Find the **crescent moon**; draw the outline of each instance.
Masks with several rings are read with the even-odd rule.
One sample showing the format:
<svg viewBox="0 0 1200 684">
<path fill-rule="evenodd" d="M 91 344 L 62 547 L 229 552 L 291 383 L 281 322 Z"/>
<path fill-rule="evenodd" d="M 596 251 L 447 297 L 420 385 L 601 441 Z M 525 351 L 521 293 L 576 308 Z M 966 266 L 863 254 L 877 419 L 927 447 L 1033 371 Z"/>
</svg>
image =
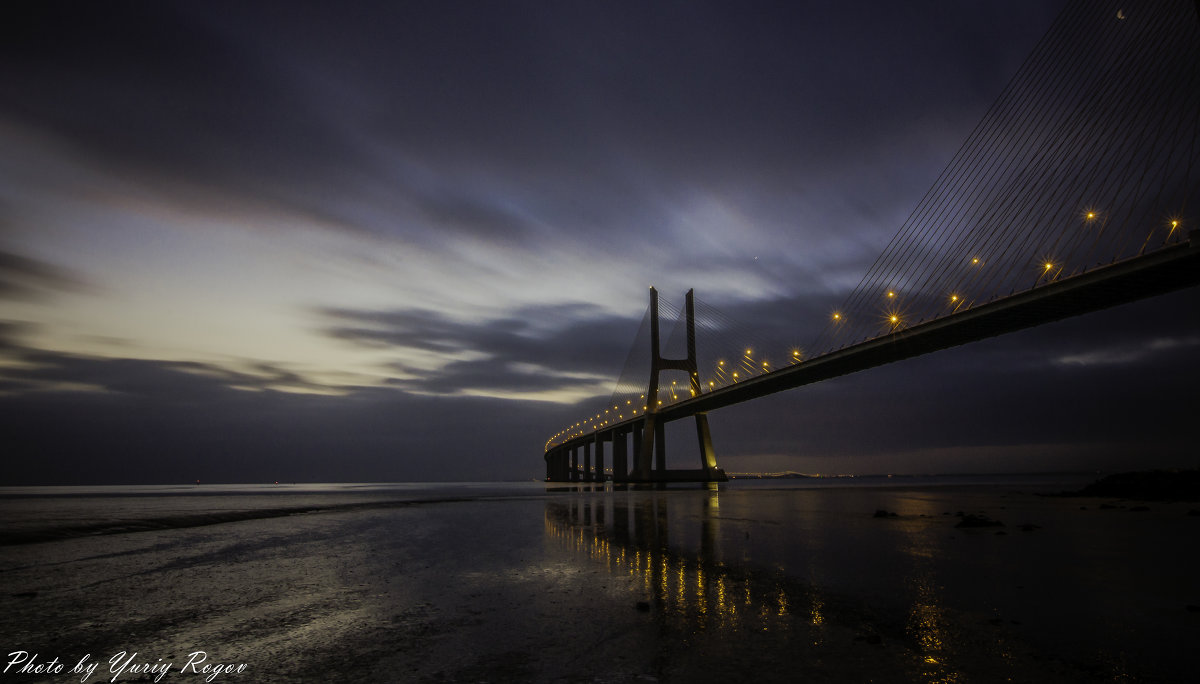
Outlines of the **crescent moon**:
<svg viewBox="0 0 1200 684">
<path fill-rule="evenodd" d="M 1120 20 L 1124 20 L 1126 18 L 1124 14 L 1123 15 L 1123 10 L 1118 10 L 1117 14 L 1117 18 Z"/>
</svg>

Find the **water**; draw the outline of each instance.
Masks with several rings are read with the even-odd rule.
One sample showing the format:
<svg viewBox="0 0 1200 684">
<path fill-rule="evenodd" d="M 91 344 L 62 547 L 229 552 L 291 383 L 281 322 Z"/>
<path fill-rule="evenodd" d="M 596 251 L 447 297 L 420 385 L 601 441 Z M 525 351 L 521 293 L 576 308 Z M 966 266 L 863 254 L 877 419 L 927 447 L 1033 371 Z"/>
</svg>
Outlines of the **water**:
<svg viewBox="0 0 1200 684">
<path fill-rule="evenodd" d="M 41 488 L 0 489 L 4 545 L 0 547 L 0 634 L 8 648 L 76 664 L 87 655 L 98 667 L 88 681 L 110 681 L 109 659 L 123 652 L 148 666 L 172 665 L 162 681 L 204 681 L 198 672 L 179 672 L 192 653 L 246 668 L 221 675 L 221 681 L 725 681 L 750 677 L 766 681 L 1176 681 L 1192 672 L 1185 645 L 1197 634 L 1196 526 L 1189 504 L 1152 504 L 1039 496 L 1080 485 L 1090 477 L 971 477 L 737 481 L 718 487 L 629 490 L 584 486 L 550 488 L 541 483 Z M 958 512 L 988 515 L 1004 527 L 960 528 Z M 19 681 L 83 681 L 64 672 Z M 152 681 L 154 677 L 124 670 L 116 681 Z"/>
<path fill-rule="evenodd" d="M 474 499 L 491 496 L 514 496 L 544 493 L 542 483 L 523 482 L 519 483 L 341 483 L 250 485 L 169 485 L 49 487 L 0 487 L 0 545 L 115 533 L 191 527 L 228 522 L 321 512 L 408 505 L 421 502 Z"/>
</svg>

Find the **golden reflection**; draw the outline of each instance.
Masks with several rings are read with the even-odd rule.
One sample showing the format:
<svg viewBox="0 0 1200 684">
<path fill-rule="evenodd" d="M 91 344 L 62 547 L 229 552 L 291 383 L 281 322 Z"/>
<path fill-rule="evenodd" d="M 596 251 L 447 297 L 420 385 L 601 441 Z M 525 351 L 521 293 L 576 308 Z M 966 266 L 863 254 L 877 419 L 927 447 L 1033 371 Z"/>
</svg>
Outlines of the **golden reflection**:
<svg viewBox="0 0 1200 684">
<path fill-rule="evenodd" d="M 606 569 L 613 576 L 628 576 L 632 581 L 629 588 L 639 600 L 646 600 L 665 616 L 692 631 L 744 629 L 790 634 L 800 627 L 805 632 L 798 636 L 813 644 L 820 641 L 825 622 L 822 612 L 824 603 L 811 588 L 799 588 L 778 580 L 774 574 L 761 577 L 742 568 L 729 566 L 722 560 L 718 492 L 714 490 L 699 498 L 680 499 L 679 511 L 668 507 L 668 497 L 615 497 L 604 519 L 591 519 L 583 513 L 584 507 L 548 500 L 545 513 L 545 536 L 559 546 Z M 812 606 L 811 615 L 794 615 L 795 605 Z M 692 546 L 671 543 L 673 537 L 688 541 Z"/>
<path fill-rule="evenodd" d="M 913 576 L 910 582 L 914 600 L 908 616 L 906 628 L 910 635 L 916 642 L 921 659 L 923 680 L 933 684 L 950 684 L 963 681 L 962 675 L 953 665 L 954 655 L 948 639 L 947 623 L 935 586 L 930 575 Z"/>
<path fill-rule="evenodd" d="M 917 665 L 923 681 L 932 684 L 951 684 L 964 681 L 964 675 L 955 664 L 957 660 L 949 626 L 950 622 L 943 606 L 936 572 L 938 555 L 936 546 L 926 537 L 912 535 L 907 538 L 904 550 L 913 565 L 906 582 L 912 602 L 906 620 L 906 632 L 915 644 L 919 661 Z M 910 513 L 929 515 L 935 514 L 937 509 L 930 502 L 918 499 L 909 501 Z"/>
</svg>

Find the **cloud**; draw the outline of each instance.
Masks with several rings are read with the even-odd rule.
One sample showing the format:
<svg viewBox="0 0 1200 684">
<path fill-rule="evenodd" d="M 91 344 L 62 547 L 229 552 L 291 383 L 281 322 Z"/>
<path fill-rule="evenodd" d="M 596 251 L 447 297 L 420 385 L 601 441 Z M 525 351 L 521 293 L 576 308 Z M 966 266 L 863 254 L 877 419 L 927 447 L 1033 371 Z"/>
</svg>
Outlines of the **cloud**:
<svg viewBox="0 0 1200 684">
<path fill-rule="evenodd" d="M 1055 363 L 1070 366 L 1120 365 L 1137 363 L 1153 355 L 1160 355 L 1181 353 L 1188 348 L 1200 346 L 1200 337 L 1158 337 L 1132 344 L 1108 345 L 1100 346 L 1078 353 L 1061 356 L 1055 359 Z"/>
<path fill-rule="evenodd" d="M 17 341 L 22 337 L 36 329 L 36 325 L 26 322 L 4 320 L 0 320 L 0 352 L 8 352 L 23 349 L 23 346 Z"/>
<path fill-rule="evenodd" d="M 0 299 L 36 299 L 49 294 L 61 292 L 77 293 L 94 289 L 83 277 L 66 269 L 58 267 L 43 261 L 7 251 L 0 250 Z"/>
<path fill-rule="evenodd" d="M 464 321 L 439 312 L 423 309 L 368 310 L 328 309 L 317 312 L 329 322 L 323 332 L 332 338 L 376 349 L 393 349 L 401 359 L 410 351 L 432 352 L 441 358 L 432 364 L 418 365 L 400 359 L 388 366 L 399 374 L 391 380 L 391 385 L 422 394 L 479 394 L 491 396 L 535 394 L 549 398 L 557 391 L 569 402 L 584 396 L 606 396 L 611 391 L 637 327 L 636 320 L 604 314 L 597 307 L 554 305 L 521 308 L 511 315 L 480 321 Z"/>
<path fill-rule="evenodd" d="M 317 5 L 281 12 L 269 4 L 198 5 L 151 3 L 99 8 L 47 1 L 28 7 L 20 29 L 3 40 L 3 75 L 21 99 L 0 96 L 0 117 L 67 141 L 71 148 L 161 193 L 209 207 L 241 201 L 315 219 L 328 227 L 428 243 L 452 236 L 533 245 L 549 231 L 599 243 L 642 237 L 664 219 L 662 209 L 692 192 L 736 194 L 757 223 L 778 223 L 762 198 L 801 197 L 820 203 L 831 178 L 854 178 L 856 200 L 878 214 L 893 200 L 907 205 L 926 181 L 910 169 L 917 158 L 940 165 L 960 134 L 943 130 L 948 110 L 930 119 L 928 103 L 936 96 L 944 109 L 980 111 L 1055 9 L 1036 5 L 992 9 L 938 4 L 854 11 L 782 5 L 744 13 L 719 3 L 637 6 L 526 3 L 458 11 L 453 6 L 362 3 L 351 13 Z M 936 39 L 914 44 L 908 34 L 937 25 Z M 909 69 L 896 70 L 897 54 L 909 62 Z"/>
</svg>

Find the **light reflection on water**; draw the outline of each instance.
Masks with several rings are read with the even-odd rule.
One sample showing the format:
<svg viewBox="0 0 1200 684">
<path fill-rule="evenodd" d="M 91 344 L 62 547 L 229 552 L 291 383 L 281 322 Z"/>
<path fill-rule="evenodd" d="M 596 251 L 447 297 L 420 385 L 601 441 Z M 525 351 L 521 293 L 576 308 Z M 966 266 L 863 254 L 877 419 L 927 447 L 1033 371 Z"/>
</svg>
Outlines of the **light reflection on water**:
<svg viewBox="0 0 1200 684">
<path fill-rule="evenodd" d="M 604 498 L 546 502 L 545 527 L 547 538 L 607 569 L 612 575 L 625 575 L 639 585 L 657 610 L 689 628 L 701 630 L 747 627 L 762 631 L 794 630 L 793 605 L 812 606 L 804 611 L 813 615 L 811 626 L 821 626 L 821 600 L 811 591 L 796 597 L 797 587 L 784 587 L 781 576 L 773 578 L 767 573 L 726 564 L 720 551 L 720 518 L 711 514 L 719 508 L 719 492 L 712 491 L 703 496 L 675 497 L 638 492 L 627 496 L 619 492 Z M 694 531 L 682 529 L 688 525 L 698 528 Z"/>
<path fill-rule="evenodd" d="M 621 490 L 603 486 L 577 487 L 545 502 L 545 537 L 597 569 L 651 605 L 652 616 L 665 629 L 688 635 L 689 643 L 728 643 L 733 656 L 750 645 L 761 650 L 755 657 L 771 657 L 760 641 L 790 650 L 787 663 L 871 662 L 843 679 L 953 683 L 969 681 L 1044 681 L 1047 662 L 1055 667 L 1054 681 L 1106 681 L 1173 680 L 1193 669 L 1185 650 L 1171 647 L 1174 637 L 1194 627 L 1186 605 L 1194 604 L 1195 528 L 1188 504 L 1157 505 L 1137 513 L 1088 501 L 1033 496 L 996 488 L 931 489 L 739 487 L 716 489 Z M 1007 529 L 958 529 L 958 510 L 981 512 L 1008 521 Z M 897 513 L 877 517 L 879 508 Z"/>
<path fill-rule="evenodd" d="M 868 657 L 876 663 L 863 673 L 891 672 L 911 681 L 950 683 L 965 681 L 953 643 L 955 637 L 946 617 L 937 576 L 937 546 L 921 534 L 906 534 L 900 526 L 888 528 L 892 567 L 876 567 L 873 571 L 892 577 L 890 607 L 871 606 L 869 599 L 831 590 L 820 582 L 842 558 L 840 549 L 821 550 L 828 540 L 785 525 L 777 501 L 765 501 L 750 493 L 737 493 L 722 518 L 722 491 L 624 491 L 594 487 L 546 502 L 544 521 L 546 539 L 616 578 L 624 577 L 662 622 L 696 640 L 743 642 L 747 634 L 788 646 L 796 662 Z M 763 551 L 789 537 L 793 550 L 773 556 Z M 766 516 L 750 521 L 745 516 L 753 509 Z M 863 567 L 838 567 L 846 572 L 861 572 Z M 826 534 L 846 536 L 844 528 Z M 863 541 L 878 544 L 880 536 Z M 824 521 L 838 527 L 832 516 Z M 756 497 L 749 503 L 738 497 Z"/>
</svg>

